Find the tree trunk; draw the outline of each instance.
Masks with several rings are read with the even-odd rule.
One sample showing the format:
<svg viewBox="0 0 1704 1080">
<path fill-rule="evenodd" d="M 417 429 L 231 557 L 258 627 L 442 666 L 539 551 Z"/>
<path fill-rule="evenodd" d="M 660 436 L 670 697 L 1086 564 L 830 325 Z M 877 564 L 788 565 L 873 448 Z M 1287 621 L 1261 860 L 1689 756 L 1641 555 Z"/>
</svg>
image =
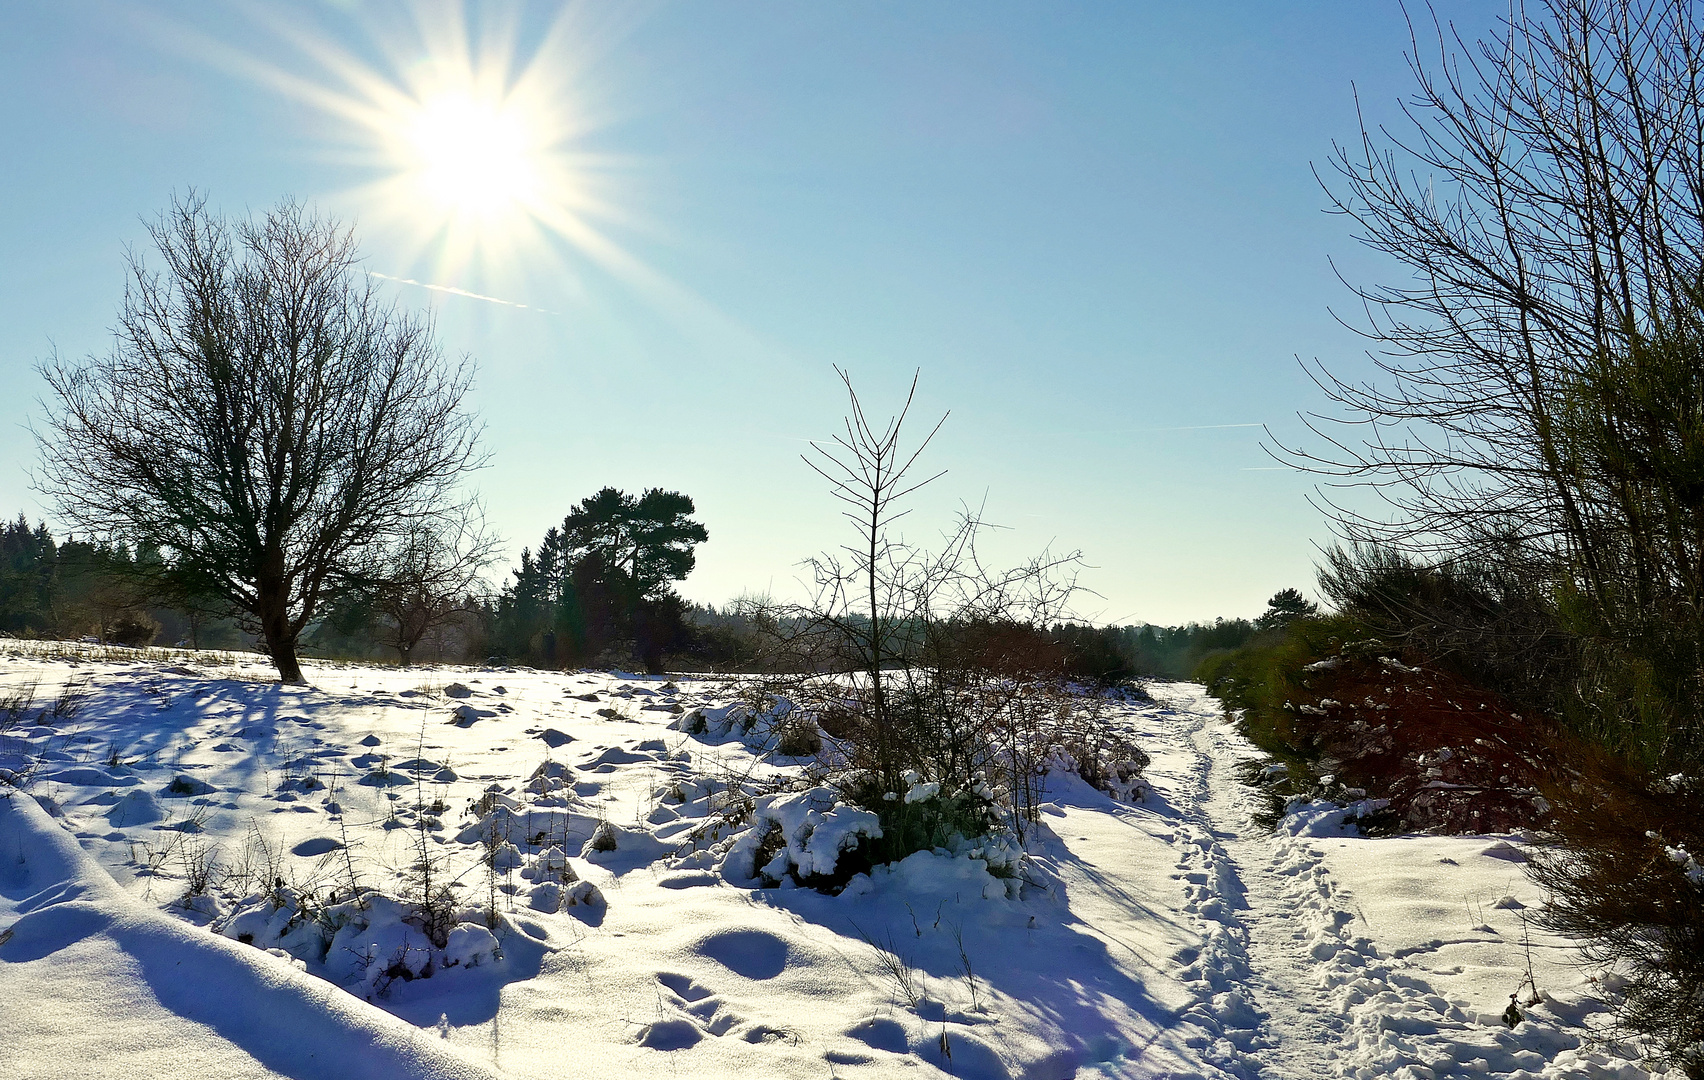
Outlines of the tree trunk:
<svg viewBox="0 0 1704 1080">
<path fill-rule="evenodd" d="M 290 624 L 287 598 L 281 577 L 263 576 L 260 584 L 257 608 L 260 618 L 262 638 L 283 682 L 289 684 L 301 684 L 305 683 L 296 655 L 297 637 Z"/>
<path fill-rule="evenodd" d="M 296 644 L 294 640 L 274 640 L 269 632 L 266 643 L 271 656 L 279 673 L 281 682 L 289 684 L 305 684 L 305 679 L 300 668 L 296 654 Z"/>
</svg>

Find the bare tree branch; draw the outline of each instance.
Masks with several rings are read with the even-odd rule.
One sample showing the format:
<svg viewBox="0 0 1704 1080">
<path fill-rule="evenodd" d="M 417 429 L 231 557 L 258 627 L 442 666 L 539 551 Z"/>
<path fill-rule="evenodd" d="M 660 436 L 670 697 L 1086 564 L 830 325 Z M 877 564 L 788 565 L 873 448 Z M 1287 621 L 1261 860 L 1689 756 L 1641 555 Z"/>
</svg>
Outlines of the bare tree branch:
<svg viewBox="0 0 1704 1080">
<path fill-rule="evenodd" d="M 372 576 L 380 553 L 461 504 L 456 484 L 480 463 L 477 422 L 462 407 L 472 376 L 472 362 L 443 363 L 428 319 L 387 307 L 358 268 L 353 233 L 289 200 L 258 220 L 229 222 L 193 193 L 173 204 L 149 229 L 164 270 L 154 271 L 137 252 L 130 255 L 130 280 L 110 353 L 78 362 L 54 356 L 41 366 L 51 394 L 35 482 L 70 524 L 100 535 L 159 547 L 196 591 L 218 595 L 253 621 L 285 681 L 301 681 L 295 643 L 329 597 Z"/>
</svg>

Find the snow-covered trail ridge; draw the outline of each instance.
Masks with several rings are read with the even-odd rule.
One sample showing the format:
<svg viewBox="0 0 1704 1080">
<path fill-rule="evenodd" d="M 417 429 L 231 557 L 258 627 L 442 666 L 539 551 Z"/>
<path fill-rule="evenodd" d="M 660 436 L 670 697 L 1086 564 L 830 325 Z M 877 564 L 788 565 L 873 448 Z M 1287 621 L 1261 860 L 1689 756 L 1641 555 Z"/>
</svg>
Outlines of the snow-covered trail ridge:
<svg viewBox="0 0 1704 1080">
<path fill-rule="evenodd" d="M 376 1038 L 409 1060 L 383 1075 L 444 1075 L 442 1062 L 540 1080 L 563 1074 L 720 1077 L 1255 1080 L 1344 1076 L 1647 1079 L 1631 1056 L 1582 1043 L 1603 1014 L 1564 942 L 1532 933 L 1533 974 L 1547 1000 L 1513 1033 L 1498 1018 L 1528 969 L 1521 913 L 1541 901 L 1520 873 L 1518 837 L 1364 837 L 1343 833 L 1340 812 L 1315 807 L 1272 836 L 1250 822 L 1257 796 L 1235 779 L 1237 763 L 1257 755 L 1196 686 L 1155 686 L 1156 703 L 1109 702 L 1105 715 L 1152 755 L 1153 792 L 1141 803 L 1118 803 L 1069 774 L 1051 775 L 1022 883 L 994 879 L 975 853 L 922 852 L 831 897 L 801 887 L 763 888 L 696 836 L 745 828 L 717 815 L 767 783 L 796 784 L 809 762 L 784 757 L 756 730 L 685 730 L 693 710 L 726 706 L 731 688 L 702 679 L 667 682 L 622 673 L 316 666 L 313 687 L 278 687 L 260 659 L 41 654 L 10 642 L 0 649 L 0 697 L 33 686 L 42 704 L 73 682 L 90 694 L 77 715 L 43 714 L 0 734 L 0 768 L 29 763 L 45 813 L 0 815 L 0 1077 L 132 1076 L 141 1061 L 157 1076 L 346 1076 Z M 273 908 L 253 883 L 257 866 L 324 912 L 356 882 L 400 894 L 422 844 L 457 890 L 458 963 L 394 919 L 347 923 L 328 952 L 307 906 Z M 255 1025 L 219 1019 L 265 1006 L 282 985 L 302 1003 L 277 1043 L 255 1042 Z M 502 819 L 514 827 L 485 863 L 480 831 Z M 597 902 L 567 903 L 564 886 L 576 880 Z M 589 843 L 599 828 L 617 837 L 614 852 Z M 207 889 L 187 885 L 199 859 Z"/>
</svg>

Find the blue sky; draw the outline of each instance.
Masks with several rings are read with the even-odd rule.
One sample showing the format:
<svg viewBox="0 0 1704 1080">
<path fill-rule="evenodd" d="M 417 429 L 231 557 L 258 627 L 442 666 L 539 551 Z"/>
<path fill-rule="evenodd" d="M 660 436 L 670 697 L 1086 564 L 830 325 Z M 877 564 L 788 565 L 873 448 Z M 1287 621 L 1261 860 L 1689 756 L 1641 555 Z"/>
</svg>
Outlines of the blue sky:
<svg viewBox="0 0 1704 1080">
<path fill-rule="evenodd" d="M 663 486 L 692 494 L 712 535 L 682 592 L 715 603 L 747 591 L 793 592 L 799 560 L 843 539 L 832 501 L 798 457 L 809 439 L 830 435 L 845 407 L 833 366 L 846 367 L 874 411 L 894 404 L 920 368 L 919 419 L 952 412 L 925 461 L 949 473 L 919 496 L 907 535 L 926 543 L 964 500 L 1005 526 L 990 548 L 1011 561 L 1045 546 L 1083 551 L 1086 617 L 1163 623 L 1258 613 L 1278 588 L 1311 585 L 1314 556 L 1330 529 L 1305 499 L 1315 479 L 1273 467 L 1257 424 L 1297 439 L 1297 413 L 1323 406 L 1297 356 L 1353 374 L 1366 367 L 1361 342 L 1329 313 L 1355 310 L 1330 261 L 1353 280 L 1390 280 L 1399 272 L 1361 252 L 1312 175 L 1337 141 L 1356 138 L 1355 90 L 1371 120 L 1389 120 L 1410 86 L 1407 27 L 1395 2 L 1335 0 L 1315 3 L 687 3 L 425 7 L 377 4 L 12 4 L 0 33 L 0 401 L 0 505 L 51 518 L 28 487 L 40 357 L 104 350 L 122 294 L 124 248 L 147 242 L 141 221 L 191 186 L 236 215 L 297 195 L 357 225 L 371 272 L 473 292 L 508 304 L 387 281 L 400 304 L 433 308 L 445 351 L 474 355 L 492 465 L 473 480 L 515 552 L 597 488 Z M 404 110 L 461 60 L 443 52 L 452 25 L 464 26 L 483 74 L 531 67 L 529 123 L 551 130 L 546 185 L 572 187 L 571 227 L 529 227 L 514 214 L 443 233 L 440 211 L 396 178 L 412 166 L 383 119 L 352 122 L 344 106 L 381 90 Z M 1493 15 L 1485 6 L 1440 4 L 1472 37 Z"/>
</svg>

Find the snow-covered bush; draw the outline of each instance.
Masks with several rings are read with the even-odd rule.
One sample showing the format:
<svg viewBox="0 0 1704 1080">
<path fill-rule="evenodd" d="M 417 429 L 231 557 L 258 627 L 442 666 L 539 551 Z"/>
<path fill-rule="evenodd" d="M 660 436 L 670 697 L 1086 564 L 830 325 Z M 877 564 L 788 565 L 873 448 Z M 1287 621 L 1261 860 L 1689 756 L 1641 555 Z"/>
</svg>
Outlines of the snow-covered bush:
<svg viewBox="0 0 1704 1080">
<path fill-rule="evenodd" d="M 819 753 L 823 744 L 815 710 L 804 708 L 789 698 L 764 692 L 760 689 L 751 693 L 748 699 L 714 707 L 699 707 L 689 710 L 668 726 L 709 742 L 720 742 L 736 738 L 755 749 L 768 750 L 785 757 L 809 757 Z"/>
<path fill-rule="evenodd" d="M 786 879 L 833 891 L 857 870 L 900 860 L 917 851 L 945 850 L 960 841 L 1009 836 L 1018 849 L 1039 804 L 1048 772 L 1072 772 L 1118 799 L 1138 800 L 1149 790 L 1141 775 L 1149 758 L 1124 732 L 1111 729 L 1101 693 L 1056 679 L 1020 678 L 979 668 L 892 673 L 883 706 L 888 722 L 877 723 L 873 695 L 854 681 L 803 677 L 793 681 L 789 695 L 772 693 L 773 679 L 741 701 L 691 709 L 670 726 L 704 742 L 742 741 L 750 748 L 799 757 L 787 744 L 786 725 L 808 726 L 814 739 L 827 741 L 815 754 L 824 794 L 805 799 L 818 814 L 831 809 L 822 800 L 866 813 L 879 828 L 859 831 L 852 853 L 829 874 L 791 843 L 773 805 L 792 806 L 796 791 L 725 814 L 691 837 L 702 848 L 748 825 L 753 830 L 732 865 L 734 878 Z M 689 801 L 677 782 L 656 793 L 664 803 Z M 764 857 L 748 868 L 741 863 L 761 846 Z M 765 875 L 758 873 L 791 850 L 793 854 Z M 896 770 L 882 769 L 882 761 L 909 763 Z M 996 861 L 995 872 L 1007 872 L 1006 864 Z"/>
<path fill-rule="evenodd" d="M 585 845 L 582 856 L 586 857 L 596 852 L 608 852 L 617 850 L 619 845 L 618 834 L 615 828 L 607 820 L 598 823 L 592 835 Z"/>
<path fill-rule="evenodd" d="M 758 796 L 752 804 L 749 827 L 721 845 L 723 873 L 733 882 L 759 882 L 769 887 L 788 882 L 834 893 L 880 866 L 898 863 L 919 852 L 980 860 L 990 875 L 1015 877 L 1024 856 L 1021 840 L 1001 827 L 995 791 L 982 781 L 973 790 L 943 797 L 938 782 L 926 781 L 913 771 L 903 792 L 875 792 L 868 774 L 852 777 L 861 796 L 854 800 L 849 789 L 818 785 L 799 791 Z M 863 799 L 876 803 L 880 811 L 858 805 Z"/>
<path fill-rule="evenodd" d="M 848 776 L 842 784 L 847 796 L 855 804 L 872 809 L 883 827 L 883 835 L 870 845 L 873 863 L 895 862 L 915 852 L 934 850 L 995 834 L 1009 834 L 1010 809 L 1006 788 L 993 784 L 980 772 L 962 781 L 931 779 L 914 770 L 906 770 L 891 789 L 874 773 L 866 772 Z"/>
<path fill-rule="evenodd" d="M 339 903 L 325 903 L 313 893 L 288 886 L 243 898 L 215 928 L 221 935 L 266 950 L 281 950 L 329 980 L 368 998 L 383 994 L 392 981 L 429 978 L 448 969 L 501 962 L 504 952 L 489 923 L 503 929 L 502 917 L 472 908 L 453 912 L 447 929 L 440 935 L 433 932 L 417 904 L 405 898 L 370 890 Z"/>
<path fill-rule="evenodd" d="M 1087 783 L 1121 801 L 1141 801 L 1151 789 L 1143 774 L 1152 759 L 1126 733 L 1113 727 L 1099 706 L 1104 699 L 1092 690 L 1085 694 L 1086 704 L 1059 725 L 1055 747 L 1047 765 L 1048 771 L 1074 773 Z"/>
<path fill-rule="evenodd" d="M 600 891 L 589 882 L 581 880 L 561 847 L 550 846 L 526 863 L 520 871 L 520 877 L 534 884 L 527 892 L 528 903 L 532 908 L 549 913 L 568 907 L 583 905 L 604 905 L 604 900 Z"/>
<path fill-rule="evenodd" d="M 831 890 L 872 865 L 867 843 L 884 835 L 878 815 L 844 803 L 832 789 L 817 786 L 794 794 L 760 796 L 755 802 L 750 826 L 729 848 L 723 864 L 725 873 L 733 880 L 760 879 L 772 885 L 789 878 L 801 884 Z"/>
<path fill-rule="evenodd" d="M 743 735 L 753 716 L 752 710 L 742 702 L 735 702 L 724 706 L 692 708 L 667 726 L 689 735 L 702 737 L 708 741 L 719 741 L 731 735 Z"/>
</svg>

